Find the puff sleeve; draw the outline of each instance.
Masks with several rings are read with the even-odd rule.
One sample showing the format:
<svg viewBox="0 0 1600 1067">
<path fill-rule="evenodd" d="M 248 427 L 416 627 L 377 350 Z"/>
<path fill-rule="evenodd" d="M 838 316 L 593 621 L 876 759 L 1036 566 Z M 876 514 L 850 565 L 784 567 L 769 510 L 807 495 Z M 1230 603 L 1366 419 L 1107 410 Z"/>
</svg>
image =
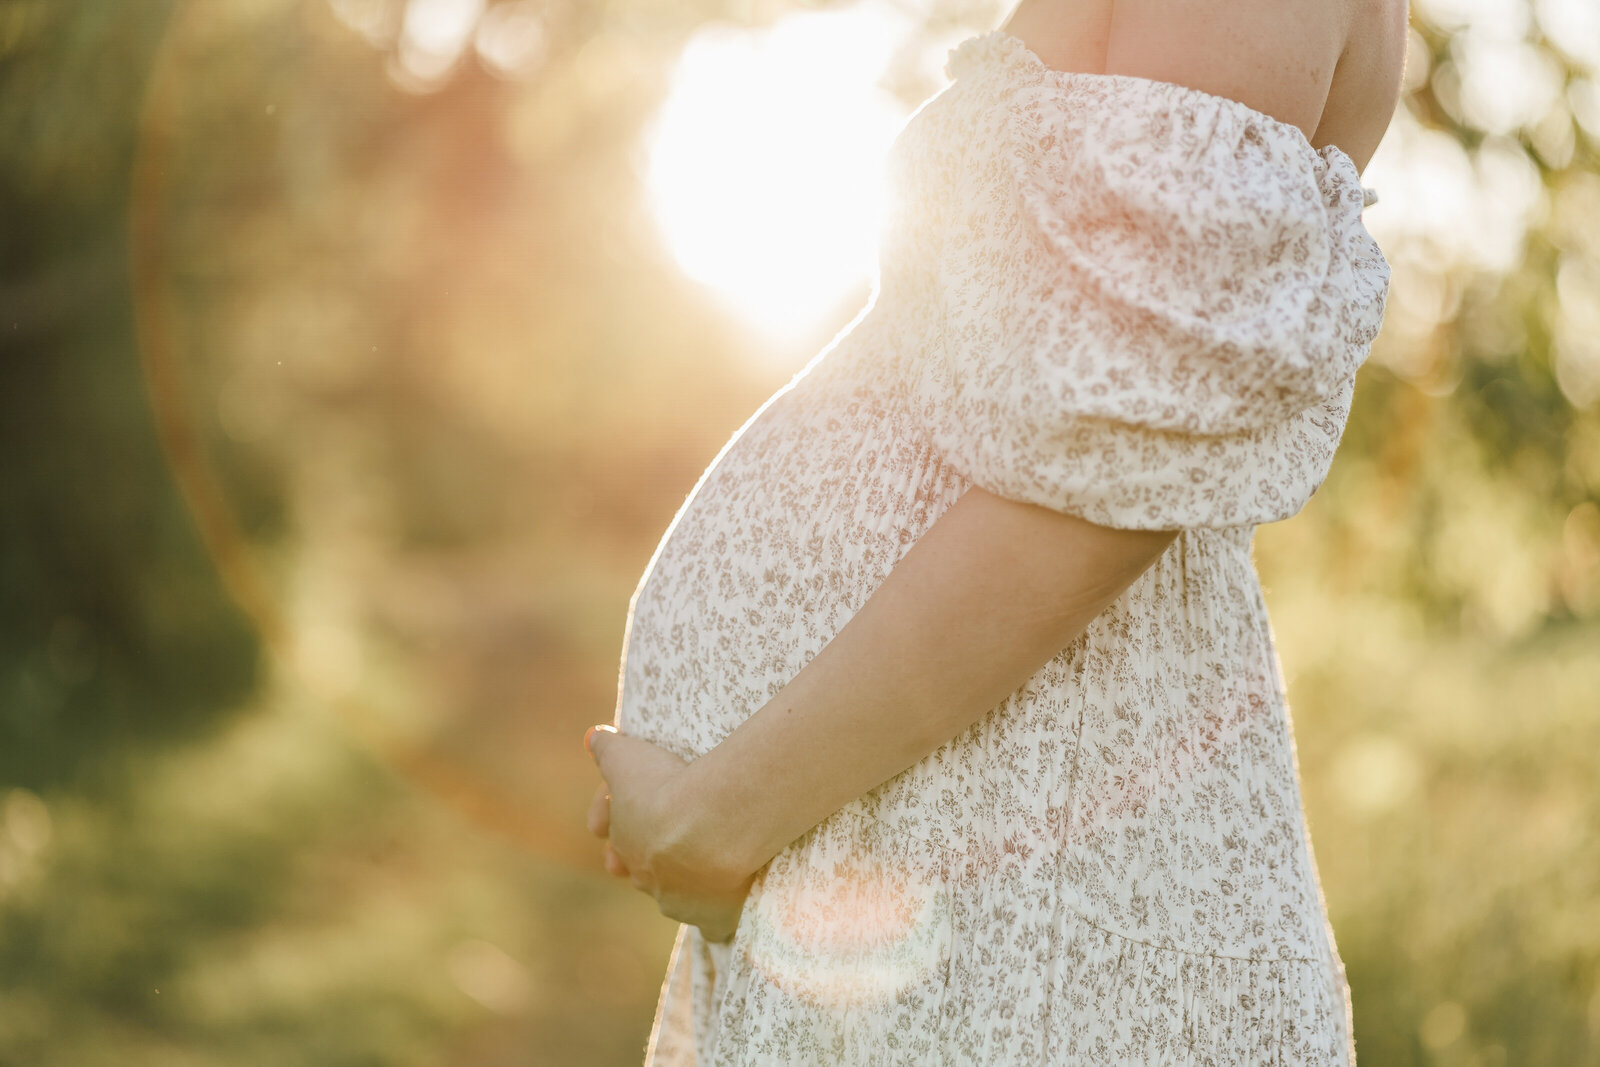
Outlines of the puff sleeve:
<svg viewBox="0 0 1600 1067">
<path fill-rule="evenodd" d="M 1361 221 L 1363 193 L 1354 164 L 1334 147 L 1314 151 L 1298 131 L 1232 100 L 1162 82 L 1101 74 L 1023 86 L 996 105 L 994 151 L 976 153 L 951 190 L 955 207 L 939 255 L 940 327 L 919 371 L 914 394 L 936 451 L 971 482 L 991 491 L 1120 528 L 1224 527 L 1275 521 L 1297 512 L 1324 479 L 1348 415 L 1355 377 L 1381 321 L 1389 268 Z"/>
</svg>

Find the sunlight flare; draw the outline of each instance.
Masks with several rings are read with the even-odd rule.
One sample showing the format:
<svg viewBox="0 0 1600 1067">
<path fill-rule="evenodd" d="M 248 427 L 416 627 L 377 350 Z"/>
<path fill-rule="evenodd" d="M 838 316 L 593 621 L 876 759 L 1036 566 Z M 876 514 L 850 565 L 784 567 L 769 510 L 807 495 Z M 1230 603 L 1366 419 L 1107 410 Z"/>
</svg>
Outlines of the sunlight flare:
<svg viewBox="0 0 1600 1067">
<path fill-rule="evenodd" d="M 763 30 L 710 27 L 690 39 L 674 72 L 671 87 L 647 140 L 647 183 L 651 207 L 668 248 L 687 275 L 712 288 L 749 323 L 781 337 L 815 329 L 873 274 L 884 196 L 883 157 L 909 110 L 877 82 L 907 27 L 902 19 L 869 7 L 837 11 L 796 13 Z"/>
</svg>

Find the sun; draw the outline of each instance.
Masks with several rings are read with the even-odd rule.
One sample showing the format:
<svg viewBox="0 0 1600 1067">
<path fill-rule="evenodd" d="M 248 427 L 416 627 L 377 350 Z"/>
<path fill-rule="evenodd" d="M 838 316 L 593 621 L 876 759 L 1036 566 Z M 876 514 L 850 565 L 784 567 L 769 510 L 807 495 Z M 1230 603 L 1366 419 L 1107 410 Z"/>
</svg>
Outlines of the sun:
<svg viewBox="0 0 1600 1067">
<path fill-rule="evenodd" d="M 646 182 L 650 205 L 667 247 L 688 276 L 710 287 L 740 318 L 775 338 L 809 337 L 872 277 L 885 196 L 883 157 L 909 109 L 877 83 L 908 27 L 893 15 L 865 6 L 834 11 L 794 13 L 763 30 L 711 27 L 693 36 L 682 52 L 665 99 L 646 140 Z"/>
</svg>

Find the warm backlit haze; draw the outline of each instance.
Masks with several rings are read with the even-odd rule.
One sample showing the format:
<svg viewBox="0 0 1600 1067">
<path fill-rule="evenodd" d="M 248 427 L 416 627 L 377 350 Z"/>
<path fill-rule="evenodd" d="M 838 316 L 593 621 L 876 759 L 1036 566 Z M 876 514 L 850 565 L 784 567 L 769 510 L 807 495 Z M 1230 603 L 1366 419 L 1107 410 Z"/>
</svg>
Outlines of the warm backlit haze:
<svg viewBox="0 0 1600 1067">
<path fill-rule="evenodd" d="M 994 6 L 529 0 L 86 0 L 0 5 L 0 575 L 0 1062 L 68 1067 L 210 1064 L 624 1065 L 638 1063 L 674 930 L 643 896 L 603 874 L 583 816 L 596 779 L 579 739 L 611 714 L 627 601 L 663 529 L 727 435 L 857 313 L 871 294 L 885 149 L 912 109 L 943 86 L 946 50 L 1004 17 Z M 1600 700 L 1600 9 L 1590 0 L 1416 0 L 1404 103 L 1364 178 L 1381 196 L 1365 217 L 1395 268 L 1388 313 L 1332 475 L 1302 515 L 1259 531 L 1256 548 L 1288 681 L 1313 842 L 1353 992 L 1362 1067 L 1600 1065 Z M 762 915 L 796 937 L 765 942 L 769 972 L 800 987 L 835 981 L 803 967 L 806 949 L 839 932 Z M 860 911 L 872 928 L 915 937 L 938 917 L 911 899 Z"/>
<path fill-rule="evenodd" d="M 656 123 L 648 137 L 646 178 L 654 211 L 669 249 L 689 276 L 712 287 L 735 312 L 775 335 L 814 334 L 827 316 L 837 316 L 845 299 L 857 296 L 873 270 L 884 195 L 883 156 L 909 110 L 877 82 L 911 26 L 885 9 L 862 7 L 788 15 L 768 29 L 754 30 L 720 27 L 699 31 L 684 47 Z"/>
</svg>

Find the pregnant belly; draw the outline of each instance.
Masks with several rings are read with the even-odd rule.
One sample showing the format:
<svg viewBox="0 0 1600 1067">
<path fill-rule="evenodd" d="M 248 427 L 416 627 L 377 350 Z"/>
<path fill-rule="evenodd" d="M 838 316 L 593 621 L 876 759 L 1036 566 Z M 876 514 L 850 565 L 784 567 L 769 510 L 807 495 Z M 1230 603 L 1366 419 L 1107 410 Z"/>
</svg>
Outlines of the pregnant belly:
<svg viewBox="0 0 1600 1067">
<path fill-rule="evenodd" d="M 862 387 L 813 377 L 775 398 L 719 456 L 666 534 L 635 596 L 625 644 L 618 726 L 687 757 L 702 754 L 778 692 L 849 620 L 932 521 L 960 495 L 965 483 L 940 465 L 891 400 Z"/>
<path fill-rule="evenodd" d="M 1048 887 L 1054 907 L 1143 944 L 1256 958 L 1311 958 L 1320 954 L 1321 914 L 1304 844 L 1291 742 L 1265 616 L 1249 554 L 1249 531 L 1187 531 L 1114 604 L 995 710 L 905 771 L 858 798 L 797 849 L 822 849 L 872 833 L 928 846 L 958 864 L 977 864 L 987 883 Z M 625 647 L 618 726 L 691 759 L 707 751 L 775 695 L 852 618 L 914 542 L 969 486 L 940 462 L 892 407 L 867 394 L 825 385 L 781 395 L 726 448 L 669 529 L 636 594 Z M 785 859 L 802 878 L 808 852 Z"/>
</svg>

